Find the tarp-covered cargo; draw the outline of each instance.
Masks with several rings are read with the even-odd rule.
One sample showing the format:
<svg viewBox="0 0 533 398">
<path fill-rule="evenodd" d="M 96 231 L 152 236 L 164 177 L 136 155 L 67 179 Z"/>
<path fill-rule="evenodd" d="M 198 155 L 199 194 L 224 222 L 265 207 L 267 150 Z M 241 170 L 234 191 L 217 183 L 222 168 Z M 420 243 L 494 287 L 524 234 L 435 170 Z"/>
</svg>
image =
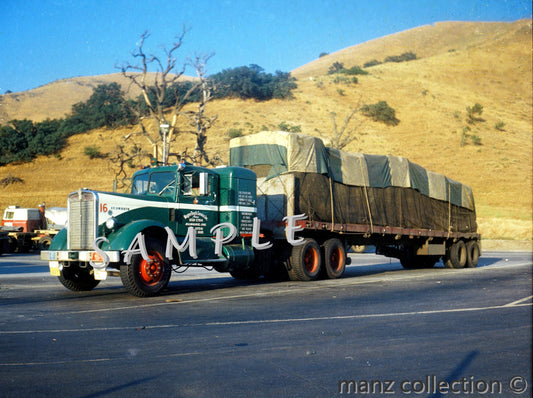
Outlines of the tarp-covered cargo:
<svg viewBox="0 0 533 398">
<path fill-rule="evenodd" d="M 346 224 L 360 224 L 437 230 L 453 232 L 476 232 L 475 206 L 472 191 L 470 187 L 428 170 L 401 157 L 352 153 L 325 147 L 320 138 L 294 133 L 265 131 L 260 133 L 232 139 L 230 143 L 230 165 L 251 168 L 258 175 L 258 217 L 264 220 L 279 220 L 286 215 L 307 214 L 310 220 Z"/>
</svg>

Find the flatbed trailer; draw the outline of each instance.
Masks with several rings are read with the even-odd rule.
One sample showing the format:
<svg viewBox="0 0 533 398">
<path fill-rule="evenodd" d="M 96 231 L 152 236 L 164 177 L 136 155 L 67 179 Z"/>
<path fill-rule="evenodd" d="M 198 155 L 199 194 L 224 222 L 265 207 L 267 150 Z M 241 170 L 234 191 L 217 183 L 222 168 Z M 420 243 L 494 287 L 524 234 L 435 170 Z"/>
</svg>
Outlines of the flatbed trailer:
<svg viewBox="0 0 533 398">
<path fill-rule="evenodd" d="M 257 206 L 263 234 L 271 237 L 279 243 L 273 253 L 274 261 L 289 268 L 301 260 L 291 258 L 306 255 L 284 244 L 284 217 L 305 215 L 305 219 L 295 221 L 299 235 L 310 241 L 308 250 L 318 252 L 307 254 L 308 259 L 321 258 L 322 264 L 308 266 L 312 271 L 324 266 L 328 276 L 341 275 L 342 259 L 346 259 L 346 249 L 352 246 L 374 246 L 378 254 L 398 258 L 405 268 L 431 268 L 441 259 L 448 268 L 475 267 L 481 254 L 480 235 L 477 230 L 473 195 L 469 187 L 439 174 L 428 171 L 404 158 L 377 155 L 351 154 L 325 147 L 320 139 L 309 136 L 280 132 L 264 132 L 254 135 L 242 137 L 230 141 L 230 165 L 250 168 L 257 173 Z M 291 278 L 309 280 L 320 276 L 302 269 Z M 328 252 L 334 252 L 332 259 Z"/>
</svg>

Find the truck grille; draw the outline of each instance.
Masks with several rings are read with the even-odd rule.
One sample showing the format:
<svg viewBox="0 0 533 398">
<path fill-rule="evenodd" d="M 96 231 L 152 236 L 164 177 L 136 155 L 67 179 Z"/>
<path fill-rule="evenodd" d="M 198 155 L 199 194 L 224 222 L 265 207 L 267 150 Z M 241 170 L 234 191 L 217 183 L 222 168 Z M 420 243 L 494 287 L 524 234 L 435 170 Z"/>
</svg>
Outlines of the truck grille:
<svg viewBox="0 0 533 398">
<path fill-rule="evenodd" d="M 68 206 L 69 211 L 68 218 L 68 246 L 69 250 L 83 250 L 92 249 L 92 245 L 95 239 L 96 233 L 96 201 L 95 196 L 92 192 L 79 191 L 69 195 Z"/>
</svg>

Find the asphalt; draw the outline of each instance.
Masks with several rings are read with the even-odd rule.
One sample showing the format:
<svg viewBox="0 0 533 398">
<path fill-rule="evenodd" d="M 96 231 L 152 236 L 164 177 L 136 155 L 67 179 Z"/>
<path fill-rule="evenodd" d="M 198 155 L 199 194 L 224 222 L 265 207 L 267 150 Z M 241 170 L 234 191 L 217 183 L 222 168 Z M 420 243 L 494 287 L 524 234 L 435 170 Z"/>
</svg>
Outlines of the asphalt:
<svg viewBox="0 0 533 398">
<path fill-rule="evenodd" d="M 405 270 L 394 260 L 366 253 L 352 256 L 353 262 L 342 279 L 311 282 L 238 282 L 228 275 L 196 269 L 174 275 L 168 288 L 161 297 L 142 299 L 129 295 L 116 278 L 103 282 L 91 292 L 75 293 L 64 289 L 31 254 L 0 257 L 0 396 L 5 397 L 35 396 L 50 397 L 135 397 L 158 396 L 195 397 L 308 397 L 357 396 L 490 396 L 531 397 L 532 279 L 531 252 L 485 252 L 476 269 L 449 270 L 442 267 L 426 270 Z"/>
</svg>

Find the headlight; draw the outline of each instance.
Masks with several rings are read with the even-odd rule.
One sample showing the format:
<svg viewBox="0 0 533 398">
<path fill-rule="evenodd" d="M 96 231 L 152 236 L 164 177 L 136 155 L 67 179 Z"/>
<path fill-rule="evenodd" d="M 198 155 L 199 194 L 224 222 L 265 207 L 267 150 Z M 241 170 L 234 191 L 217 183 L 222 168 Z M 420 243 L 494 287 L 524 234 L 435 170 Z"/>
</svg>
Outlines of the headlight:
<svg viewBox="0 0 533 398">
<path fill-rule="evenodd" d="M 119 223 L 117 219 L 113 217 L 110 217 L 106 222 L 106 226 L 109 230 L 113 230 L 117 228 Z"/>
</svg>

